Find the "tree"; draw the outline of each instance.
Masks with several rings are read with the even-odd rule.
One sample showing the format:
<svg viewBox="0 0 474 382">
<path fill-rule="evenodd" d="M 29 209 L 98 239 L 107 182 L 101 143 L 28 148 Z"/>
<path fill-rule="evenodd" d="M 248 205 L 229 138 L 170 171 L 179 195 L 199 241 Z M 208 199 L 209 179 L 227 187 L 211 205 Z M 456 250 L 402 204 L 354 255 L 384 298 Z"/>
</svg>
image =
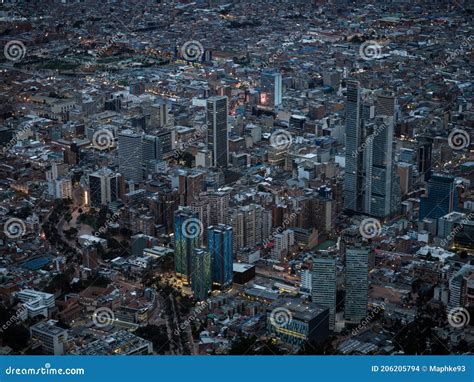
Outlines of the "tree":
<svg viewBox="0 0 474 382">
<path fill-rule="evenodd" d="M 160 354 L 164 354 L 165 352 L 170 350 L 170 341 L 168 336 L 167 331 L 166 325 L 162 325 L 158 326 L 154 325 L 148 325 L 144 327 L 139 327 L 135 332 L 136 335 L 152 342 L 154 350 Z"/>
</svg>

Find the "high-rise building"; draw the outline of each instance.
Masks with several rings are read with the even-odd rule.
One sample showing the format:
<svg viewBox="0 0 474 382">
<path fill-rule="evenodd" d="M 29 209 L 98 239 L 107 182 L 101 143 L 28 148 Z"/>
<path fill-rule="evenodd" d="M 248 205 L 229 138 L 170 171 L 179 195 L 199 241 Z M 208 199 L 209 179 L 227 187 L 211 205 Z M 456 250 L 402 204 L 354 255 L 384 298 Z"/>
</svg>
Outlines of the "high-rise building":
<svg viewBox="0 0 474 382">
<path fill-rule="evenodd" d="M 173 155 L 175 147 L 175 132 L 174 128 L 166 128 L 159 130 L 155 135 L 160 141 L 161 145 L 162 155 L 163 157 Z"/>
<path fill-rule="evenodd" d="M 282 75 L 277 71 L 270 71 L 264 71 L 261 76 L 261 84 L 260 103 L 262 106 L 277 107 L 282 104 Z"/>
<path fill-rule="evenodd" d="M 160 128 L 165 127 L 168 121 L 168 107 L 166 103 L 164 102 L 160 102 L 162 103 L 157 103 L 150 106 L 150 124 L 152 127 L 156 127 Z"/>
<path fill-rule="evenodd" d="M 438 174 L 433 174 L 427 184 L 427 194 L 421 197 L 420 198 L 420 206 L 419 221 L 423 221 L 425 218 L 434 219 L 436 220 L 449 213 L 458 210 L 457 201 L 457 192 L 454 181 L 454 176 Z"/>
<path fill-rule="evenodd" d="M 274 260 L 278 261 L 282 261 L 289 253 L 289 249 L 293 246 L 295 242 L 294 235 L 294 231 L 290 229 L 287 229 L 282 232 L 274 235 L 274 241 L 272 250 L 271 255 Z"/>
<path fill-rule="evenodd" d="M 310 269 L 306 268 L 302 268 L 300 272 L 300 293 L 304 295 L 310 295 L 312 290 L 312 272 Z"/>
<path fill-rule="evenodd" d="M 175 270 L 177 277 L 181 278 L 184 284 L 189 284 L 192 270 L 192 259 L 194 249 L 198 247 L 201 232 L 200 231 L 198 215 L 187 208 L 175 211 L 174 216 L 174 220 L 175 234 L 174 238 L 175 254 Z"/>
<path fill-rule="evenodd" d="M 346 210 L 384 218 L 390 215 L 398 210 L 400 201 L 400 182 L 394 161 L 394 143 L 393 138 L 397 104 L 395 97 L 382 95 L 377 97 L 375 107 L 367 103 L 362 106 L 359 83 L 355 81 L 348 81 L 347 88 L 346 115 L 346 156 L 344 186 L 344 205 Z"/>
<path fill-rule="evenodd" d="M 181 171 L 179 175 L 179 183 L 180 205 L 190 205 L 194 201 L 199 198 L 200 193 L 203 191 L 204 187 L 205 176 L 205 172 L 197 170 L 190 170 L 186 171 Z"/>
<path fill-rule="evenodd" d="M 376 99 L 375 106 L 375 116 L 385 116 L 393 118 L 395 124 L 397 120 L 397 110 L 398 106 L 396 97 L 389 95 L 378 95 Z"/>
<path fill-rule="evenodd" d="M 156 136 L 150 135 L 144 135 L 142 143 L 143 163 L 145 166 L 148 161 L 157 160 L 162 160 L 162 146 L 160 138 Z"/>
<path fill-rule="evenodd" d="M 124 130 L 118 134 L 118 146 L 119 170 L 126 180 L 132 181 L 139 184 L 143 179 L 143 174 L 142 163 L 143 159 L 142 148 L 143 150 L 142 142 L 143 136 L 130 130 Z"/>
<path fill-rule="evenodd" d="M 350 247 L 346 249 L 345 260 L 345 311 L 345 321 L 354 324 L 358 324 L 367 316 L 368 298 L 368 276 L 369 250 L 368 248 Z"/>
<path fill-rule="evenodd" d="M 209 225 L 227 224 L 229 219 L 229 212 L 230 190 L 219 190 L 217 191 L 207 193 L 204 197 L 208 204 L 212 206 L 210 213 Z"/>
<path fill-rule="evenodd" d="M 400 200 L 400 196 L 399 175 L 394 164 L 393 117 L 382 117 L 376 116 L 374 124 L 368 124 L 365 126 L 367 135 L 366 144 L 364 151 L 363 208 L 363 212 L 369 215 L 384 218 L 395 212 L 399 206 Z"/>
<path fill-rule="evenodd" d="M 418 148 L 418 172 L 420 176 L 420 181 L 428 181 L 431 177 L 432 167 L 431 169 L 432 163 L 432 138 L 424 137 L 419 139 L 420 142 Z"/>
<path fill-rule="evenodd" d="M 208 202 L 197 197 L 189 206 L 189 208 L 198 215 L 198 219 L 202 222 L 203 227 L 209 227 L 210 213 L 213 207 L 207 203 Z M 205 229 L 199 240 L 199 245 L 203 247 L 207 239 L 207 233 L 209 232 Z"/>
<path fill-rule="evenodd" d="M 191 288 L 193 292 L 194 298 L 198 300 L 202 300 L 206 299 L 211 290 L 212 286 L 212 280 L 211 257 L 210 253 L 204 248 L 195 248 L 193 253 L 192 260 L 191 284 Z"/>
<path fill-rule="evenodd" d="M 400 188 L 401 196 L 406 195 L 412 191 L 413 187 L 414 165 L 409 163 L 403 162 L 398 162 L 398 172 L 400 180 Z"/>
<path fill-rule="evenodd" d="M 335 323 L 336 301 L 337 284 L 336 271 L 336 259 L 333 253 L 327 252 L 320 252 L 313 257 L 312 284 L 312 301 L 318 304 L 329 308 L 329 329 L 334 331 Z"/>
<path fill-rule="evenodd" d="M 120 175 L 107 168 L 103 168 L 89 175 L 90 203 L 91 207 L 98 208 L 112 202 L 116 201 L 119 197 L 119 179 Z"/>
<path fill-rule="evenodd" d="M 448 313 L 452 309 L 468 306 L 472 306 L 474 299 L 474 292 L 472 287 L 474 270 L 474 265 L 470 264 L 464 264 L 459 271 L 453 274 L 453 275 L 449 280 L 449 300 L 447 306 Z"/>
<path fill-rule="evenodd" d="M 261 206 L 254 204 L 250 204 L 234 210 L 233 211 L 230 217 L 230 224 L 233 228 L 234 240 L 234 252 L 243 248 L 249 248 L 254 247 L 258 244 L 262 243 L 264 239 L 268 238 L 270 234 L 268 228 L 269 220 L 271 223 L 271 214 Z M 268 234 L 265 238 L 263 233 Z"/>
<path fill-rule="evenodd" d="M 363 181 L 362 171 L 363 161 L 362 139 L 361 118 L 361 102 L 359 81 L 347 81 L 347 96 L 345 108 L 346 120 L 346 141 L 345 145 L 346 151 L 345 171 L 344 180 L 344 209 L 357 212 L 362 212 L 362 203 L 363 197 L 362 193 Z"/>
<path fill-rule="evenodd" d="M 220 224 L 216 226 L 210 226 L 208 229 L 208 249 L 211 255 L 212 269 L 212 278 L 213 284 L 221 288 L 229 287 L 232 283 L 233 271 L 233 236 L 232 227 L 224 224 Z"/>
<path fill-rule="evenodd" d="M 228 165 L 228 135 L 227 131 L 228 117 L 228 100 L 226 96 L 217 96 L 207 99 L 207 140 L 208 148 L 212 156 L 212 165 L 218 167 L 226 168 Z"/>
</svg>

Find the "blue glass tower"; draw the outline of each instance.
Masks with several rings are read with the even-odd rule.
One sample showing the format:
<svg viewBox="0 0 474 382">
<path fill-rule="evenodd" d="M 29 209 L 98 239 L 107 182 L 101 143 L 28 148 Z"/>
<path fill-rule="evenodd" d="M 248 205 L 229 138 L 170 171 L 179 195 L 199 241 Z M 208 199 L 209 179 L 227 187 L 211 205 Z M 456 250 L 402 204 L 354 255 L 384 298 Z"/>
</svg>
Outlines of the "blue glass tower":
<svg viewBox="0 0 474 382">
<path fill-rule="evenodd" d="M 212 286 L 211 258 L 210 253 L 203 248 L 197 248 L 193 250 L 192 262 L 191 287 L 195 299 L 200 301 L 206 299 L 208 295 L 211 290 Z"/>
<path fill-rule="evenodd" d="M 212 278 L 213 284 L 221 288 L 229 287 L 232 283 L 233 273 L 233 232 L 232 227 L 222 224 L 211 226 L 208 229 L 208 248 L 211 255 L 212 269 Z"/>
<path fill-rule="evenodd" d="M 455 187 L 453 176 L 437 174 L 432 176 L 428 182 L 427 195 L 420 198 L 420 207 L 419 220 L 422 221 L 426 218 L 437 219 L 451 212 L 458 210 L 457 205 L 457 191 Z"/>
<path fill-rule="evenodd" d="M 176 275 L 182 279 L 184 284 L 189 284 L 192 268 L 192 258 L 194 249 L 199 246 L 200 231 L 198 214 L 187 208 L 175 211 L 174 216 L 175 246 L 175 269 Z"/>
</svg>

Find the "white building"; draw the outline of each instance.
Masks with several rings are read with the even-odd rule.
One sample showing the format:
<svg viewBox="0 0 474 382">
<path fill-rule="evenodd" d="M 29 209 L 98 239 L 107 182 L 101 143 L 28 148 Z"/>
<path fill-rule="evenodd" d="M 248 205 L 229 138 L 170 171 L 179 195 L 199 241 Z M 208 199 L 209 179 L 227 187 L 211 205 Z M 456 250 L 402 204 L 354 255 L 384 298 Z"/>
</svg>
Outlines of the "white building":
<svg viewBox="0 0 474 382">
<path fill-rule="evenodd" d="M 301 269 L 300 274 L 301 279 L 300 286 L 300 293 L 302 294 L 309 295 L 312 289 L 312 275 L 310 270 L 308 269 Z"/>
<path fill-rule="evenodd" d="M 272 250 L 272 254 L 271 255 L 274 260 L 281 261 L 283 257 L 287 256 L 289 252 L 290 247 L 294 244 L 294 234 L 293 230 L 288 229 L 274 236 L 274 246 Z"/>
<path fill-rule="evenodd" d="M 25 289 L 16 293 L 15 295 L 20 301 L 24 303 L 28 313 L 28 317 L 32 318 L 42 314 L 45 318 L 49 316 L 49 309 L 52 309 L 55 305 L 55 299 L 53 294 L 46 293 L 29 289 Z"/>
<path fill-rule="evenodd" d="M 40 341 L 42 350 L 44 354 L 60 355 L 64 355 L 64 345 L 68 338 L 68 333 L 66 329 L 57 326 L 57 321 L 51 320 L 40 322 L 34 325 L 30 329 L 30 334 L 33 341 Z"/>
</svg>

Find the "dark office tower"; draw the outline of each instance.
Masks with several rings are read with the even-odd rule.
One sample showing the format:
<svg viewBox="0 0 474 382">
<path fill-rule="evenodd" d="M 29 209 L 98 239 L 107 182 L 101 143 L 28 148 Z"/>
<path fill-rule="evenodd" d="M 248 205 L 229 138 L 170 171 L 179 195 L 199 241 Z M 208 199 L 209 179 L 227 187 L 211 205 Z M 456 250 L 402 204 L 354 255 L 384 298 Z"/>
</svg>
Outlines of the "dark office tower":
<svg viewBox="0 0 474 382">
<path fill-rule="evenodd" d="M 175 211 L 174 217 L 175 237 L 175 270 L 177 277 L 181 278 L 184 284 L 189 284 L 192 270 L 192 258 L 194 249 L 198 246 L 200 235 L 202 227 L 199 227 L 198 215 L 187 208 Z"/>
<path fill-rule="evenodd" d="M 227 125 L 228 109 L 226 96 L 215 96 L 217 97 L 212 97 L 207 100 L 207 128 L 208 134 L 207 138 L 208 148 L 212 155 L 212 165 L 218 167 L 224 168 L 228 166 L 228 146 Z"/>
<path fill-rule="evenodd" d="M 117 200 L 119 193 L 119 174 L 113 172 L 109 169 L 102 169 L 93 173 L 89 174 L 90 203 L 90 207 L 99 208 Z"/>
<path fill-rule="evenodd" d="M 422 196 L 420 199 L 420 207 L 419 220 L 422 221 L 426 218 L 433 219 L 438 219 L 451 212 L 458 210 L 457 201 L 457 192 L 454 181 L 454 176 L 434 174 L 428 182 L 427 189 L 427 195 Z"/>
<path fill-rule="evenodd" d="M 162 160 L 162 147 L 160 139 L 158 137 L 151 135 L 144 135 L 142 143 L 143 163 L 145 166 L 148 161 L 155 160 Z"/>
<path fill-rule="evenodd" d="M 143 115 L 139 115 L 141 116 L 135 116 L 130 119 L 131 125 L 133 129 L 136 129 L 146 131 L 147 123 L 147 116 Z"/>
<path fill-rule="evenodd" d="M 312 282 L 312 301 L 318 304 L 329 308 L 329 329 L 334 331 L 335 325 L 336 300 L 337 286 L 337 276 L 336 272 L 337 266 L 334 254 L 327 252 L 321 252 L 313 257 Z"/>
<path fill-rule="evenodd" d="M 165 127 L 168 122 L 168 105 L 164 102 L 158 102 L 158 103 L 151 105 L 149 109 L 150 111 L 150 125 L 153 127 L 158 127 L 160 128 Z"/>
<path fill-rule="evenodd" d="M 141 81 L 135 81 L 130 84 L 129 89 L 130 94 L 136 95 L 140 95 L 144 93 L 145 91 L 145 82 Z"/>
<path fill-rule="evenodd" d="M 211 290 L 212 286 L 211 263 L 211 256 L 209 252 L 204 248 L 197 248 L 193 250 L 192 262 L 191 283 L 191 287 L 195 299 L 200 301 L 206 299 Z"/>
<path fill-rule="evenodd" d="M 376 100 L 375 107 L 375 116 L 384 116 L 393 117 L 395 125 L 396 121 L 396 115 L 397 101 L 396 97 L 388 95 L 379 95 Z"/>
<path fill-rule="evenodd" d="M 163 156 L 168 156 L 174 153 L 173 150 L 173 142 L 175 138 L 175 134 L 174 130 L 170 129 L 163 129 L 154 135 L 160 140 L 161 143 L 162 153 Z"/>
<path fill-rule="evenodd" d="M 268 106 L 273 108 L 281 105 L 282 101 L 282 78 L 281 74 L 277 71 L 272 70 L 268 70 L 263 72 L 261 76 L 261 87 L 260 104 L 264 106 Z"/>
<path fill-rule="evenodd" d="M 5 147 L 8 142 L 12 141 L 13 135 L 13 129 L 9 127 L 0 127 L 0 147 Z"/>
<path fill-rule="evenodd" d="M 418 148 L 418 171 L 422 182 L 423 181 L 427 181 L 431 178 L 432 164 L 432 139 L 426 137 L 422 137 L 420 141 Z"/>
<path fill-rule="evenodd" d="M 142 135 L 129 130 L 124 130 L 118 134 L 118 146 L 119 168 L 120 173 L 124 176 L 125 180 L 129 181 L 130 180 L 136 183 L 143 181 L 142 159 Z"/>
<path fill-rule="evenodd" d="M 221 288 L 229 287 L 232 283 L 233 271 L 233 231 L 231 226 L 220 224 L 216 226 L 210 226 L 208 229 L 208 249 L 211 255 L 212 271 L 212 280 L 214 285 Z"/>
<path fill-rule="evenodd" d="M 179 172 L 179 185 L 180 205 L 185 205 L 189 206 L 193 201 L 197 201 L 201 192 L 203 192 L 205 181 L 205 177 L 206 173 L 201 171 L 196 170 L 192 170 L 184 171 L 185 170 Z M 214 208 L 214 206 L 211 207 Z"/>
<path fill-rule="evenodd" d="M 362 174 L 363 158 L 362 141 L 360 92 L 359 82 L 355 81 L 348 81 L 347 86 L 347 98 L 345 107 L 346 119 L 346 157 L 344 183 L 344 208 L 347 210 L 360 212 L 362 208 L 362 203 L 363 197 L 362 193 L 363 179 Z"/>
<path fill-rule="evenodd" d="M 106 110 L 118 112 L 121 110 L 121 102 L 120 98 L 114 98 L 105 101 L 104 108 Z"/>
<path fill-rule="evenodd" d="M 346 288 L 345 295 L 345 304 L 344 315 L 347 322 L 355 324 L 359 324 L 367 316 L 368 298 L 368 263 L 370 249 L 366 248 L 362 248 L 350 247 L 352 248 L 347 248 L 345 258 L 345 284 Z"/>
</svg>

